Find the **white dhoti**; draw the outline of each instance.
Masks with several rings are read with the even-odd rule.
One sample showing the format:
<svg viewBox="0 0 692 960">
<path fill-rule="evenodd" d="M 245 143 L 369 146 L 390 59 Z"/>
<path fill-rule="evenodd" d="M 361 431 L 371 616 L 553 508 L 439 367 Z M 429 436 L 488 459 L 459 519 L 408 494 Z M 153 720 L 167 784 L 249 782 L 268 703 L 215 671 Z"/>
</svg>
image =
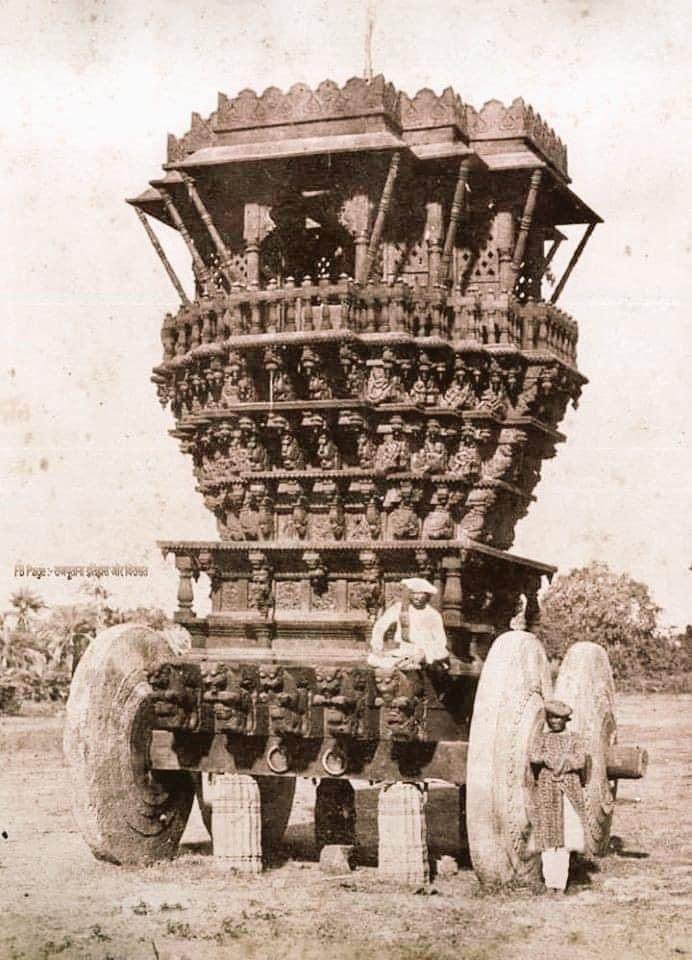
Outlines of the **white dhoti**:
<svg viewBox="0 0 692 960">
<path fill-rule="evenodd" d="M 544 850 L 541 855 L 543 877 L 547 888 L 564 891 L 568 882 L 571 851 L 584 852 L 585 848 L 585 838 L 583 826 L 581 819 L 570 800 L 563 794 L 562 799 L 563 805 L 564 843 L 563 847 Z"/>
</svg>

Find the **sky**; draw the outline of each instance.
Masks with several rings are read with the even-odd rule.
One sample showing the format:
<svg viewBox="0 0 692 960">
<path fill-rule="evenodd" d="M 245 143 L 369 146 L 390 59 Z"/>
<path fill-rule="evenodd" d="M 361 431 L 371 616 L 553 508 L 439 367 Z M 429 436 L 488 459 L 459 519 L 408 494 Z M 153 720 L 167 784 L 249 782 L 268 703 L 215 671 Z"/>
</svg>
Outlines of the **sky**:
<svg viewBox="0 0 692 960">
<path fill-rule="evenodd" d="M 50 602 L 75 602 L 78 585 L 58 576 L 18 577 L 14 567 L 129 563 L 148 566 L 148 577 L 109 578 L 105 584 L 122 607 L 146 603 L 173 610 L 178 577 L 156 548 L 156 539 L 215 539 L 215 523 L 195 491 L 190 462 L 167 434 L 173 415 L 159 408 L 149 376 L 161 353 L 159 331 L 162 314 L 177 307 L 175 295 L 133 212 L 122 200 L 140 192 L 164 162 L 166 133 L 185 133 L 191 110 L 206 116 L 215 108 L 218 89 L 232 96 L 242 89 L 346 79 L 362 73 L 367 0 L 284 2 L 277 0 L 153 0 L 146 4 L 120 0 L 4 0 L 0 14 L 0 80 L 5 91 L 0 136 L 1 253 L 0 404 L 0 610 L 16 587 L 29 585 Z M 692 623 L 692 513 L 690 509 L 691 227 L 689 42 L 692 35 L 692 6 L 682 1 L 625 3 L 620 0 L 524 0 L 520 3 L 370 0 L 375 20 L 372 53 L 374 70 L 408 92 L 452 85 L 469 104 L 524 96 L 567 142 L 573 187 L 603 218 L 560 301 L 580 324 L 579 366 L 590 382 L 561 427 L 569 439 L 544 467 L 536 502 L 518 528 L 514 551 L 568 570 L 598 559 L 645 582 L 662 608 L 663 624 Z M 158 229 L 181 275 L 190 276 L 180 238 Z M 195 605 L 204 613 L 207 588 L 200 582 Z"/>
</svg>

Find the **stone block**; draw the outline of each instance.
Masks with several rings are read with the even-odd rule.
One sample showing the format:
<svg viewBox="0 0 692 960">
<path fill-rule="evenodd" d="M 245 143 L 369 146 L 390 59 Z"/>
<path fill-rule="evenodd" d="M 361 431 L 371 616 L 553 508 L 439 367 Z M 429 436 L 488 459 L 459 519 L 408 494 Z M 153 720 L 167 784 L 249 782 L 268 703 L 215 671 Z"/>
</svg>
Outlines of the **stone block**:
<svg viewBox="0 0 692 960">
<path fill-rule="evenodd" d="M 323 847 L 320 853 L 320 869 L 323 873 L 338 875 L 347 873 L 353 869 L 354 848 L 352 845 L 338 844 L 328 844 Z"/>
</svg>

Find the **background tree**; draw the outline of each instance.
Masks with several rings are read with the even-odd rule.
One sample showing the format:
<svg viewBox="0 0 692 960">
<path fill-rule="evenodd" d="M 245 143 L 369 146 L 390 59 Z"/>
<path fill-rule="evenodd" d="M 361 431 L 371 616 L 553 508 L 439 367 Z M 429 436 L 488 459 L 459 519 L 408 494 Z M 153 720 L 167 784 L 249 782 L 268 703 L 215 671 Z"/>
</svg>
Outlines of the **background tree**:
<svg viewBox="0 0 692 960">
<path fill-rule="evenodd" d="M 588 640 L 600 644 L 607 650 L 616 680 L 628 682 L 643 677 L 654 677 L 685 670 L 684 646 L 658 629 L 659 608 L 651 597 L 648 587 L 626 574 L 616 574 L 605 563 L 595 562 L 557 577 L 544 596 L 541 606 L 541 623 L 538 632 L 550 656 L 561 658 L 570 644 L 579 640 Z"/>
<path fill-rule="evenodd" d="M 28 588 L 20 588 L 10 596 L 10 603 L 16 613 L 17 621 L 17 629 L 27 631 L 32 615 L 36 614 L 44 608 L 45 604 L 41 597 Z"/>
</svg>

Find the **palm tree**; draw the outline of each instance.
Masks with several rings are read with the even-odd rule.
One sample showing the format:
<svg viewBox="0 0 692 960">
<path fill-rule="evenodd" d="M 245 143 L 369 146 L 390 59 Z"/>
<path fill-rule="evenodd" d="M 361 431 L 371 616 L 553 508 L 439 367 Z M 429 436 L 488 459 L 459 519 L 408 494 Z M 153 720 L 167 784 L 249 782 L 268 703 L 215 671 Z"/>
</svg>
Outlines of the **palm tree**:
<svg viewBox="0 0 692 960">
<path fill-rule="evenodd" d="M 40 597 L 28 588 L 24 587 L 14 592 L 10 598 L 10 602 L 13 608 L 17 618 L 17 629 L 25 631 L 28 629 L 29 625 L 30 616 L 45 608 L 45 603 Z"/>
<path fill-rule="evenodd" d="M 96 621 L 95 625 L 97 632 L 101 631 L 106 623 L 106 611 L 105 602 L 111 596 L 111 592 L 102 584 L 99 578 L 83 581 L 80 587 L 80 591 L 93 599 L 95 605 Z"/>
<path fill-rule="evenodd" d="M 58 668 L 68 664 L 68 659 L 72 661 L 70 665 L 72 672 L 88 640 L 95 631 L 96 625 L 96 615 L 93 607 L 81 605 L 57 606 L 43 626 L 42 631 L 49 660 L 48 668 Z"/>
</svg>

